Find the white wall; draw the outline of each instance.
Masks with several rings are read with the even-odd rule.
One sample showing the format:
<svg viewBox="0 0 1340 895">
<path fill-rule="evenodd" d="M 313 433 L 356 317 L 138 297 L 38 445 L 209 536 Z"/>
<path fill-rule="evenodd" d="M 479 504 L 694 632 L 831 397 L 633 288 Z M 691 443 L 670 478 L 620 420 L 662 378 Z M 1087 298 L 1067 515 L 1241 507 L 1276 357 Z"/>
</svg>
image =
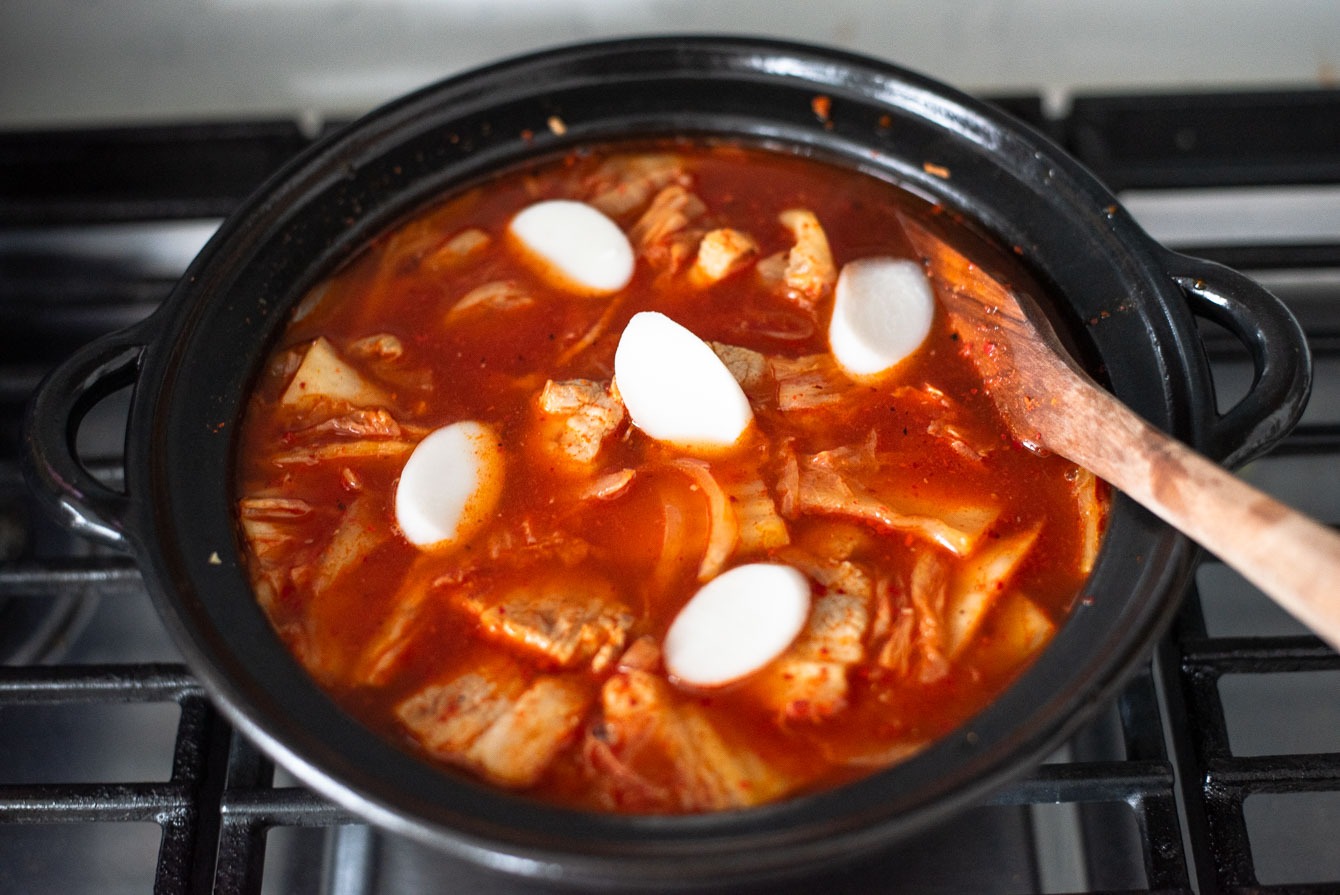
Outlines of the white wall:
<svg viewBox="0 0 1340 895">
<path fill-rule="evenodd" d="M 533 48 L 598 37 L 677 32 L 751 33 L 828 43 L 892 60 L 972 91 L 1040 90 L 1052 98 L 1076 88 L 1092 88 L 1331 84 L 1340 78 L 1340 2 L 1333 0 L 968 0 L 961 2 L 873 0 L 314 0 L 0 0 L 0 126 L 165 120 L 243 115 L 347 116 L 454 71 Z"/>
</svg>

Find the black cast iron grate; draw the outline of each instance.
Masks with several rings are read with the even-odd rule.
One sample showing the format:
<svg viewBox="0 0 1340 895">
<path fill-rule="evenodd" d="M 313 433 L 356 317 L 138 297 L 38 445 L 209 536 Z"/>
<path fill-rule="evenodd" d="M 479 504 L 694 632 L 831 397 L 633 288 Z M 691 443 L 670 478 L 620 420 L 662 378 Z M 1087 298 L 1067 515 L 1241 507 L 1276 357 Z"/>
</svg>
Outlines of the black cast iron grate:
<svg viewBox="0 0 1340 895">
<path fill-rule="evenodd" d="M 221 718 L 185 666 L 159 663 L 65 664 L 51 659 L 79 630 L 85 604 L 127 602 L 143 590 L 132 560 L 59 541 L 31 511 L 16 463 L 22 405 L 44 371 L 85 340 L 144 316 L 167 292 L 173 275 L 25 249 L 22 240 L 0 254 L 0 732 L 22 743 L 24 709 L 165 704 L 178 708 L 168 779 L 157 783 L 12 779 L 0 768 L 0 843 L 26 827 L 139 822 L 162 831 L 153 857 L 152 890 L 157 893 L 251 893 L 288 890 L 265 880 L 277 831 L 351 829 L 356 820 L 302 787 L 285 784 L 265 758 Z M 1038 822 L 1038 810 L 1062 806 L 1062 834 L 1082 846 L 1083 864 L 1072 876 L 1049 874 L 1039 859 L 1000 882 L 999 891 L 1057 890 L 1340 892 L 1340 869 L 1323 868 L 1330 881 L 1283 876 L 1260 882 L 1261 853 L 1247 822 L 1249 801 L 1261 795 L 1340 794 L 1340 745 L 1300 754 L 1236 754 L 1223 696 L 1224 678 L 1246 674 L 1285 675 L 1340 672 L 1340 658 L 1306 633 L 1222 635 L 1211 631 L 1204 608 L 1214 596 L 1201 578 L 1170 635 L 1104 718 L 1079 734 L 1064 754 L 994 797 L 984 811 L 1002 811 L 1030 826 L 1034 848 L 1044 850 L 1057 825 Z M 224 215 L 268 173 L 311 141 L 290 124 L 237 124 L 0 135 L 0 235 Z M 1295 93 L 1080 98 L 1065 118 L 1045 119 L 1036 98 L 1000 98 L 1000 104 L 1069 146 L 1113 186 L 1124 189 L 1296 184 L 1340 185 L 1340 93 L 1308 90 Z M 1332 274 L 1295 306 L 1308 331 L 1325 389 L 1340 389 L 1340 239 L 1183 247 L 1250 272 L 1307 271 Z M 1318 459 L 1333 466 L 1340 453 L 1340 419 L 1308 420 L 1272 457 Z M 837 879 L 836 886 L 882 892 L 899 887 L 900 876 L 877 861 Z M 0 891 L 46 891 L 41 866 L 0 866 Z M 320 891 L 372 892 L 376 875 L 365 867 L 355 873 L 325 872 Z M 1212 356 L 1230 366 L 1241 363 L 1231 343 L 1206 333 Z M 34 610 L 65 603 L 30 634 L 14 634 Z M 113 483 L 119 474 L 114 455 L 88 460 Z M 1340 522 L 1339 500 L 1324 507 L 1324 522 Z M 1331 684 L 1331 702 L 1340 705 L 1340 685 Z"/>
</svg>

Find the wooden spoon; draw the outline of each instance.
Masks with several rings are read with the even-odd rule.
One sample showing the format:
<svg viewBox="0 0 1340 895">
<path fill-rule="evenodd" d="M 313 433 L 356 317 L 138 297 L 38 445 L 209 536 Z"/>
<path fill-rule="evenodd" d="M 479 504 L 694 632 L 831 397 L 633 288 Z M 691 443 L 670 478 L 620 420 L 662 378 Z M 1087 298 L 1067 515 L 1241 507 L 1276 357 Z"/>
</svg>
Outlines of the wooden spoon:
<svg viewBox="0 0 1340 895">
<path fill-rule="evenodd" d="M 1340 642 L 1340 535 L 1243 482 L 1220 466 L 1150 425 L 1087 376 L 1064 348 L 1040 309 L 1026 296 L 1016 294 L 918 223 L 904 218 L 903 224 L 915 250 L 925 258 L 929 273 L 965 341 L 995 403 L 1016 438 L 1028 445 L 1046 448 L 1090 470 L 1219 557 L 1338 651 Z"/>
</svg>

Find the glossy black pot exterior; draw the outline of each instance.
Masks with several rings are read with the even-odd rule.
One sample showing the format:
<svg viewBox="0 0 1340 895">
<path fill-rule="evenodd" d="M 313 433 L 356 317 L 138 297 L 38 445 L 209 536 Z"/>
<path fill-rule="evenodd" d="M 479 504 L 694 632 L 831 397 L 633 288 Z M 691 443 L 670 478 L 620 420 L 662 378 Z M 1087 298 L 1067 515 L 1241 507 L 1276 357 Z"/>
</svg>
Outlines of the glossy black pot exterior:
<svg viewBox="0 0 1340 895">
<path fill-rule="evenodd" d="M 514 60 L 443 82 L 376 111 L 292 162 L 222 226 L 159 312 L 139 326 L 93 344 L 57 371 L 34 399 L 28 435 L 33 475 L 71 525 L 93 536 L 133 547 L 161 613 L 188 660 L 233 723 L 314 788 L 381 825 L 507 872 L 549 879 L 653 886 L 731 881 L 799 870 L 907 835 L 966 805 L 1038 761 L 1113 692 L 1162 631 L 1188 581 L 1196 554 L 1193 545 L 1120 496 L 1090 585 L 1050 647 L 1014 686 L 963 728 L 909 761 L 854 785 L 751 810 L 685 818 L 612 817 L 566 811 L 496 791 L 418 761 L 351 720 L 319 690 L 282 646 L 249 591 L 231 511 L 233 437 L 250 381 L 303 292 L 385 227 L 442 190 L 527 157 L 634 135 L 731 137 L 834 159 L 898 181 L 960 213 L 1020 258 L 1054 298 L 1119 397 L 1153 423 L 1216 459 L 1235 465 L 1266 449 L 1295 422 L 1309 393 L 1309 359 L 1301 331 L 1279 301 L 1226 269 L 1171 253 L 1146 237 L 1102 186 L 1063 152 L 1017 122 L 943 86 L 884 64 L 823 49 L 733 38 L 665 38 L 578 46 Z M 72 457 L 70 434 L 89 404 L 127 381 L 136 384 L 127 442 L 125 494 L 99 486 Z M 1196 328 L 1197 315 L 1221 322 L 1250 349 L 1257 361 L 1257 381 L 1242 403 L 1220 416 Z"/>
</svg>

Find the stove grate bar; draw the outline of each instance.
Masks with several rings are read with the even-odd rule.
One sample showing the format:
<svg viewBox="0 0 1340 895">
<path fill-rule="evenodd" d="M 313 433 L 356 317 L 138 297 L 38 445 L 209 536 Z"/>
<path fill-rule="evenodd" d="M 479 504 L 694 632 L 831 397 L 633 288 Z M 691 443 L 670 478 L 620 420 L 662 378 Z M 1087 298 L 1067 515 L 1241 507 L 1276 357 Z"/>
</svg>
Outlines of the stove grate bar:
<svg viewBox="0 0 1340 895">
<path fill-rule="evenodd" d="M 192 794 L 189 787 L 180 783 L 113 783 L 9 785 L 0 786 L 0 822 L 29 824 L 109 822 L 160 822 L 189 806 Z"/>
<path fill-rule="evenodd" d="M 1230 673 L 1261 673 L 1329 670 L 1340 669 L 1340 656 L 1312 634 L 1291 636 L 1231 637 L 1197 637 L 1183 642 L 1183 667 L 1186 674 L 1218 677 Z"/>
<path fill-rule="evenodd" d="M 1188 94 L 1089 95 L 1074 98 L 1065 130 L 1068 146 L 1113 189 L 1318 183 L 1340 182 L 1340 157 L 1335 153 L 1340 130 L 1340 90 L 1312 89 L 1307 90 L 1207 92 Z"/>
<path fill-rule="evenodd" d="M 1206 787 L 1219 791 L 1236 791 L 1243 797 L 1250 794 L 1264 792 L 1282 793 L 1330 791 L 1340 789 L 1340 753 L 1314 753 L 1306 755 L 1247 756 L 1213 760 L 1209 764 L 1206 775 Z"/>
<path fill-rule="evenodd" d="M 45 598 L 68 594 L 75 589 L 97 589 L 98 593 L 140 592 L 144 591 L 142 575 L 132 558 L 119 556 L 67 557 L 11 563 L 0 568 L 0 599 L 15 597 Z"/>
<path fill-rule="evenodd" d="M 1170 699 L 1180 700 L 1184 722 L 1173 724 L 1171 733 L 1178 758 L 1193 856 L 1203 886 L 1213 886 L 1213 891 L 1291 892 L 1340 892 L 1340 884 L 1263 886 L 1258 877 L 1243 803 L 1258 794 L 1331 793 L 1340 791 L 1340 753 L 1234 756 L 1219 681 L 1227 675 L 1301 673 L 1340 670 L 1340 656 L 1314 636 L 1208 637 L 1200 594 L 1192 591 L 1164 648 L 1172 653 L 1168 666 L 1176 665 L 1178 681 L 1170 682 Z"/>
<path fill-rule="evenodd" d="M 1136 802 L 1147 795 L 1171 791 L 1173 784 L 1172 770 L 1166 762 L 1148 761 L 1114 761 L 1044 764 L 1032 774 L 1009 785 L 986 800 L 986 804 L 1005 805 L 1066 802 Z"/>
<path fill-rule="evenodd" d="M 291 121 L 253 121 L 235 124 L 223 123 L 56 131 L 12 132 L 0 139 L 0 226 L 213 217 L 227 214 L 265 178 L 314 140 Z"/>
<path fill-rule="evenodd" d="M 59 666 L 51 668 L 0 668 L 0 705 L 124 702 L 177 702 L 180 708 L 170 781 L 160 783 L 0 785 L 0 823 L 26 824 L 121 823 L 155 823 L 163 831 L 155 871 L 155 892 L 208 892 L 219 840 L 219 805 L 225 782 L 219 753 L 225 753 L 234 734 L 208 699 L 198 681 L 180 665 L 145 665 L 141 666 Z"/>
<path fill-rule="evenodd" d="M 1178 246 L 1178 251 L 1187 255 L 1219 263 L 1239 271 L 1264 270 L 1319 270 L 1340 268 L 1340 243 L 1319 242 L 1291 244 L 1280 243 L 1232 245 L 1194 245 Z"/>
<path fill-rule="evenodd" d="M 145 664 L 141 665 L 17 666 L 0 666 L 0 705 L 20 705 L 107 702 L 180 702 L 205 696 L 202 685 L 183 664 Z"/>
<path fill-rule="evenodd" d="M 1305 422 L 1297 427 L 1284 442 L 1272 452 L 1272 456 L 1279 457 L 1325 454 L 1340 454 L 1340 423 L 1331 423 L 1325 424 Z"/>
</svg>

